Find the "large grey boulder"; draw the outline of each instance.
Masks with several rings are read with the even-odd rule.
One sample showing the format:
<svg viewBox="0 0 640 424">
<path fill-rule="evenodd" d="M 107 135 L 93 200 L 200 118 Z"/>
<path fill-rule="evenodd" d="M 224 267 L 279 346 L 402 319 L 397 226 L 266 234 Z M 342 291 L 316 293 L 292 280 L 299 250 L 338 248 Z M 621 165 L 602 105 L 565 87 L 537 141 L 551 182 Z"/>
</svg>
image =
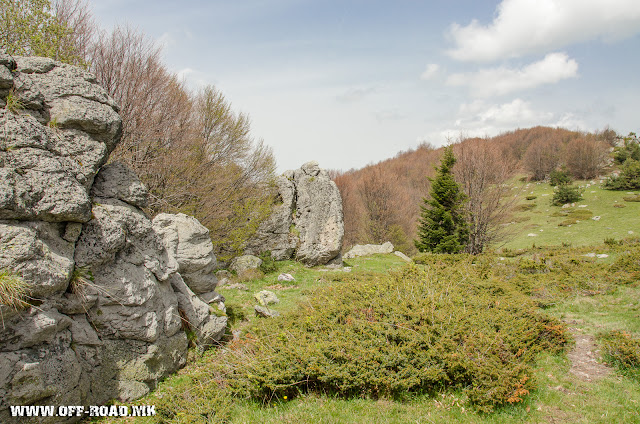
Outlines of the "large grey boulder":
<svg viewBox="0 0 640 424">
<path fill-rule="evenodd" d="M 213 245 L 209 234 L 209 230 L 205 227 L 195 218 L 181 213 L 177 214 L 169 214 L 163 213 L 156 216 L 153 220 L 153 228 L 161 237 L 162 242 L 169 253 L 178 262 L 178 270 L 185 282 L 194 293 L 199 294 L 207 293 L 214 290 L 218 281 L 214 272 L 217 264 L 213 249 Z"/>
<path fill-rule="evenodd" d="M 320 168 L 317 162 L 313 161 L 304 164 L 299 170 L 285 172 L 277 181 L 278 192 L 271 217 L 261 224 L 255 235 L 248 244 L 245 253 L 256 254 L 270 250 L 274 259 L 279 260 L 294 258 L 309 266 L 324 265 L 338 257 L 341 249 L 344 232 L 342 205 L 340 193 L 335 183 L 329 178 L 328 173 Z"/>
<path fill-rule="evenodd" d="M 354 246 L 342 257 L 345 259 L 349 259 L 362 256 L 366 256 L 376 254 L 386 254 L 394 252 L 394 245 L 390 242 L 386 242 L 380 245 L 373 244 L 359 245 Z"/>
<path fill-rule="evenodd" d="M 257 269 L 261 265 L 263 261 L 259 258 L 255 256 L 251 255 L 243 255 L 233 259 L 231 263 L 229 268 L 239 274 L 251 269 Z"/>
<path fill-rule="evenodd" d="M 119 141 L 122 124 L 114 102 L 98 84 L 92 75 L 75 67 L 43 58 L 18 58 L 13 62 L 0 52 L 0 86 L 11 89 L 23 106 L 15 110 L 0 109 L 0 121 L 3 125 L 0 154 L 0 219 L 40 220 L 54 222 L 74 221 L 85 222 L 91 218 L 91 203 L 89 193 L 95 173 L 106 161 L 110 153 Z M 0 90 L 0 98 L 4 104 L 10 90 Z M 10 72 L 11 82 L 5 74 L 16 65 L 16 69 Z"/>
<path fill-rule="evenodd" d="M 295 224 L 300 234 L 301 243 L 296 252 L 296 259 L 309 266 L 325 264 L 338 256 L 342 247 L 344 232 L 342 201 L 339 190 L 334 182 L 329 177 L 326 171 L 320 169 L 317 162 L 308 162 L 293 173 L 297 191 L 297 210 Z"/>
</svg>

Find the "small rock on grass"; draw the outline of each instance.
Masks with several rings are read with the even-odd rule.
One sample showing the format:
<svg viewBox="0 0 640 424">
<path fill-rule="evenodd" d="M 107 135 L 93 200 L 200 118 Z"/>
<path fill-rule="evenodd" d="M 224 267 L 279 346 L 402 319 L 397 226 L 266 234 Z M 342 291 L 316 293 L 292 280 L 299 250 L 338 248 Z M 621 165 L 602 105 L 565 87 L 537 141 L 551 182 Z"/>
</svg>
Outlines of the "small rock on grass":
<svg viewBox="0 0 640 424">
<path fill-rule="evenodd" d="M 268 318 L 277 317 L 281 315 L 278 311 L 272 310 L 266 307 L 255 305 L 254 308 L 256 315 L 256 316 Z"/>
<path fill-rule="evenodd" d="M 278 276 L 278 281 L 295 281 L 295 279 L 291 274 L 283 273 Z"/>
<path fill-rule="evenodd" d="M 279 303 L 279 300 L 275 293 L 266 290 L 262 290 L 254 295 L 254 297 L 258 302 L 261 306 L 266 306 L 270 304 L 275 304 Z"/>
<path fill-rule="evenodd" d="M 398 251 L 394 251 L 393 253 L 397 256 L 401 258 L 402 259 L 407 262 L 411 262 L 412 260 L 407 255 L 402 252 Z"/>
</svg>

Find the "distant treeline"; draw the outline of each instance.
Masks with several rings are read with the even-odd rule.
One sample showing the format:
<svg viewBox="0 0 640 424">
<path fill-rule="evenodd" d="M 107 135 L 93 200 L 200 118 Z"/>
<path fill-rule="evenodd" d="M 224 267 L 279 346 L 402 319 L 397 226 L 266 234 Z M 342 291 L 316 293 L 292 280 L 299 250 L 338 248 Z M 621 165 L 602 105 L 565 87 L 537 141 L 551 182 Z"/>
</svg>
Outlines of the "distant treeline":
<svg viewBox="0 0 640 424">
<path fill-rule="evenodd" d="M 507 182 L 513 182 L 515 176 L 523 176 L 527 179 L 537 181 L 546 180 L 555 169 L 564 169 L 576 179 L 589 179 L 600 175 L 608 163 L 608 153 L 619 139 L 616 132 L 608 128 L 596 133 L 577 132 L 564 129 L 538 126 L 530 129 L 520 129 L 489 138 L 460 138 L 454 142 L 454 153 L 457 160 L 454 170 L 455 177 L 467 194 L 469 212 L 495 230 L 499 229 L 498 222 L 509 214 L 506 200 Z M 334 179 L 342 194 L 344 209 L 345 229 L 345 249 L 357 243 L 380 243 L 390 240 L 398 249 L 408 253 L 415 253 L 414 242 L 422 199 L 428 195 L 430 184 L 428 178 L 435 175 L 434 167 L 438 164 L 442 154 L 442 148 L 435 148 L 428 144 L 422 144 L 415 149 L 402 152 L 395 157 L 361 169 L 344 172 L 333 172 Z M 478 240 L 481 249 L 504 235 L 488 233 L 488 240 Z M 478 237 L 487 237 L 486 231 Z"/>
</svg>

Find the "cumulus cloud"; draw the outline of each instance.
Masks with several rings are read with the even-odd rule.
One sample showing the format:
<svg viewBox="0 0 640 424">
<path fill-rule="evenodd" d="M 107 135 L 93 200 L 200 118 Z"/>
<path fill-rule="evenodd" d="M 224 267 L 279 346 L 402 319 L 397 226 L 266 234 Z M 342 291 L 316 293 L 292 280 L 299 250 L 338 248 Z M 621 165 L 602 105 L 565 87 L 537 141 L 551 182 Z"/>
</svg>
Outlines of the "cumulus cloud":
<svg viewBox="0 0 640 424">
<path fill-rule="evenodd" d="M 428 80 L 434 78 L 438 73 L 441 67 L 437 64 L 428 64 L 424 72 L 422 73 L 420 78 L 423 80 Z"/>
<path fill-rule="evenodd" d="M 497 8 L 494 21 L 487 25 L 482 25 L 476 20 L 465 26 L 454 23 L 448 31 L 456 46 L 447 53 L 453 58 L 462 61 L 491 61 L 557 49 L 570 44 L 597 39 L 612 40 L 625 38 L 640 32 L 640 1 L 636 0 L 503 0 Z"/>
<path fill-rule="evenodd" d="M 533 109 L 530 103 L 518 98 L 509 103 L 501 104 L 489 104 L 480 100 L 469 103 L 462 104 L 459 109 L 458 118 L 454 125 L 470 129 L 489 126 L 503 128 L 523 127 L 548 122 L 553 119 L 553 114 L 548 112 L 537 111 Z"/>
<path fill-rule="evenodd" d="M 556 83 L 560 80 L 577 76 L 578 66 L 577 62 L 563 53 L 551 53 L 540 61 L 531 64 L 521 69 L 515 69 L 503 67 L 483 69 L 472 73 L 459 73 L 450 75 L 447 79 L 447 84 L 453 86 L 468 86 L 471 90 L 472 94 L 478 97 L 489 97 L 495 95 L 501 95 L 533 88 L 542 85 Z"/>
</svg>

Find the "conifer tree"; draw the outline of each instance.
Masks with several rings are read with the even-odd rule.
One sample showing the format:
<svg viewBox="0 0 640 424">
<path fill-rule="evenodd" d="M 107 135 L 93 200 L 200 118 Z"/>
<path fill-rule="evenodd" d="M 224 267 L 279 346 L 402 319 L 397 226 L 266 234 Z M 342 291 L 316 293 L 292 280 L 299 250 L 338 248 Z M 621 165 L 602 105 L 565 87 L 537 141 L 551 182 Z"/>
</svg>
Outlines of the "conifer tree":
<svg viewBox="0 0 640 424">
<path fill-rule="evenodd" d="M 418 238 L 415 242 L 416 248 L 421 252 L 429 251 L 435 253 L 458 253 L 464 249 L 469 237 L 469 228 L 464 216 L 463 206 L 466 198 L 459 185 L 455 180 L 452 173 L 452 169 L 456 161 L 451 146 L 444 149 L 444 154 L 439 167 L 436 167 L 437 174 L 435 178 L 430 178 L 431 188 L 428 198 L 423 199 L 424 204 L 421 208 L 421 215 L 418 228 Z"/>
</svg>

